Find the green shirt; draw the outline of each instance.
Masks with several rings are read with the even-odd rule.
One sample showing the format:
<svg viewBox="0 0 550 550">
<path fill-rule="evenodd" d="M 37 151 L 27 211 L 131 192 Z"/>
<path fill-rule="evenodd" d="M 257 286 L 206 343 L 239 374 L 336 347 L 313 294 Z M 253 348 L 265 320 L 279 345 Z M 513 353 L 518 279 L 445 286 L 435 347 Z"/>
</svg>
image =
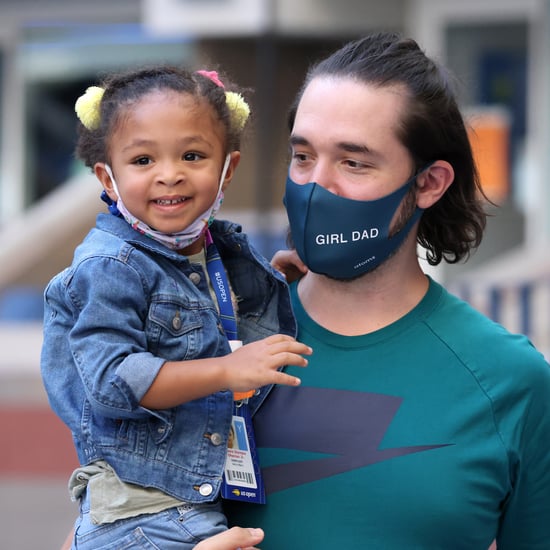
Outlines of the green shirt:
<svg viewBox="0 0 550 550">
<path fill-rule="evenodd" d="M 256 438 L 267 492 L 267 505 L 234 504 L 229 512 L 233 524 L 262 527 L 267 534 L 261 550 L 405 549 L 486 550 L 496 537 L 499 550 L 549 549 L 550 541 L 550 370 L 544 359 L 523 336 L 512 335 L 431 281 L 428 293 L 414 310 L 388 327 L 364 336 L 341 336 L 323 329 L 305 313 L 293 285 L 293 302 L 299 326 L 298 339 L 314 348 L 307 369 L 288 368 L 303 379 L 300 388 L 275 386 L 255 417 Z"/>
</svg>

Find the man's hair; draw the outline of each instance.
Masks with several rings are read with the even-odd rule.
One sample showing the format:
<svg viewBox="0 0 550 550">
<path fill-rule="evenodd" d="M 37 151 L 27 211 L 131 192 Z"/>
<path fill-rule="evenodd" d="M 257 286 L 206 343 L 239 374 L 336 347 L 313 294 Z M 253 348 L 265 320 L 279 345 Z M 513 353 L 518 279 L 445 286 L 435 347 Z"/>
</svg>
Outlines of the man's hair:
<svg viewBox="0 0 550 550">
<path fill-rule="evenodd" d="M 311 67 L 289 113 L 289 124 L 292 129 L 299 102 L 307 85 L 316 77 L 347 78 L 372 86 L 379 87 L 400 86 L 406 88 L 407 102 L 397 137 L 411 153 L 417 172 L 434 160 L 444 160 L 450 163 L 455 173 L 454 181 L 440 200 L 424 212 L 419 225 L 417 241 L 427 249 L 427 260 L 432 265 L 438 265 L 443 259 L 449 263 L 455 263 L 468 256 L 471 250 L 480 245 L 486 222 L 486 214 L 483 203 L 486 198 L 482 192 L 477 171 L 464 121 L 458 106 L 450 73 L 427 56 L 413 39 L 404 38 L 395 33 L 378 33 L 349 43 L 325 59 Z"/>
</svg>

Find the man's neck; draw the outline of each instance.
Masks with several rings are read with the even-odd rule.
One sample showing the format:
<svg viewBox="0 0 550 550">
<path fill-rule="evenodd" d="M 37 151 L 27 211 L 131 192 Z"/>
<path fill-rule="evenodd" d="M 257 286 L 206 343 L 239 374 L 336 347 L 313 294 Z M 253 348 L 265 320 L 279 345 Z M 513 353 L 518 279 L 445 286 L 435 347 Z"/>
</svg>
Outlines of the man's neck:
<svg viewBox="0 0 550 550">
<path fill-rule="evenodd" d="M 414 308 L 422 299 L 428 290 L 429 282 L 417 261 L 408 264 L 409 267 L 399 266 L 390 260 L 377 270 L 352 281 L 338 281 L 310 272 L 301 279 L 298 286 L 298 293 L 303 306 L 309 316 L 326 329 L 339 334 L 351 336 L 371 333 L 395 322 Z"/>
</svg>

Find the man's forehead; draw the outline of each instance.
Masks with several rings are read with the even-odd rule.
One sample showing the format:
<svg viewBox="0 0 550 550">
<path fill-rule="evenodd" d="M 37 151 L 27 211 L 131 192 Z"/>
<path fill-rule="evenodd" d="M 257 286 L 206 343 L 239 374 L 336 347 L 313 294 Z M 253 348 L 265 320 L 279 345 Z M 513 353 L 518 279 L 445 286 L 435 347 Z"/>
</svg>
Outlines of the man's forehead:
<svg viewBox="0 0 550 550">
<path fill-rule="evenodd" d="M 382 143 L 399 141 L 398 136 L 405 98 L 401 87 L 383 87 L 368 85 L 353 79 L 314 78 L 306 89 L 298 105 L 292 131 L 291 144 L 321 142 L 330 142 L 332 147 L 353 152 L 371 153 L 382 147 Z"/>
</svg>

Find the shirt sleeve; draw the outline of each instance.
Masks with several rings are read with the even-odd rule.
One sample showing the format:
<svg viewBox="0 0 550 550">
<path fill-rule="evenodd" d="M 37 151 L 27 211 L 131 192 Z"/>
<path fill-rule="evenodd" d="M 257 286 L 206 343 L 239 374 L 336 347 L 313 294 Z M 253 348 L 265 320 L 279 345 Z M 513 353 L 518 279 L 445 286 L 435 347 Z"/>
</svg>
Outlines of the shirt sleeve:
<svg viewBox="0 0 550 550">
<path fill-rule="evenodd" d="M 511 489 L 507 500 L 503 505 L 503 513 L 497 539 L 498 550 L 541 550 L 550 548 L 550 365 L 533 353 L 527 367 L 521 366 L 517 368 L 515 376 L 512 381 L 515 386 L 507 407 L 503 413 L 502 431 L 505 437 L 510 437 L 507 444 L 509 458 Z"/>
</svg>

